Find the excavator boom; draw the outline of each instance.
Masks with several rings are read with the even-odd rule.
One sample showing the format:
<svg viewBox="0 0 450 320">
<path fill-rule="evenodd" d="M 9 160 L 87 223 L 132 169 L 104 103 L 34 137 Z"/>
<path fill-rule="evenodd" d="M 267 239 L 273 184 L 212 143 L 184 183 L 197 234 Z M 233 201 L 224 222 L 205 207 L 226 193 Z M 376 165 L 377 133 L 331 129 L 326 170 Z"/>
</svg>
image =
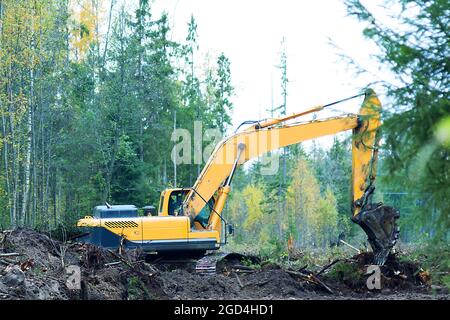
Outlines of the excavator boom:
<svg viewBox="0 0 450 320">
<path fill-rule="evenodd" d="M 376 169 L 380 136 L 381 114 L 381 104 L 373 90 L 369 89 L 365 92 L 365 99 L 358 114 L 352 114 L 344 116 L 303 122 L 298 121 L 304 115 L 320 111 L 328 105 L 319 106 L 281 118 L 258 122 L 249 127 L 226 138 L 217 145 L 192 188 L 168 189 L 162 193 L 158 217 L 148 217 L 124 221 L 89 218 L 79 220 L 78 226 L 102 227 L 138 246 L 144 244 L 150 248 L 188 248 L 217 249 L 220 245 L 224 219 L 222 214 L 231 186 L 232 178 L 238 167 L 251 159 L 277 149 L 309 140 L 349 130 L 353 130 L 352 153 L 352 221 L 359 224 L 366 233 L 375 255 L 374 262 L 378 264 L 384 263 L 398 236 L 398 230 L 394 222 L 400 216 L 397 210 L 381 204 L 374 205 L 371 200 L 375 187 Z M 173 207 L 180 207 L 179 211 L 174 211 Z M 119 228 L 123 225 L 129 229 Z M 297 121 L 288 123 L 291 119 Z M 169 219 L 164 216 L 174 216 Z"/>
</svg>

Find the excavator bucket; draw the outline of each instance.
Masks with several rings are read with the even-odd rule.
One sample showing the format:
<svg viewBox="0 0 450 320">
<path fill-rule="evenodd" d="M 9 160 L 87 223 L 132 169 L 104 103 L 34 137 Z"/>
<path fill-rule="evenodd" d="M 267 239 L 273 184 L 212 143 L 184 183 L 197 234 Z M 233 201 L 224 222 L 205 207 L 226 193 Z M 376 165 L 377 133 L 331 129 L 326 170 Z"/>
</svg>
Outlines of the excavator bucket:
<svg viewBox="0 0 450 320">
<path fill-rule="evenodd" d="M 390 252 L 396 243 L 399 236 L 399 228 L 396 222 L 400 215 L 398 210 L 392 207 L 380 204 L 372 204 L 368 205 L 356 216 L 351 219 L 361 227 L 367 235 L 374 254 L 374 264 L 379 265 L 383 265 L 387 259 Z"/>
</svg>

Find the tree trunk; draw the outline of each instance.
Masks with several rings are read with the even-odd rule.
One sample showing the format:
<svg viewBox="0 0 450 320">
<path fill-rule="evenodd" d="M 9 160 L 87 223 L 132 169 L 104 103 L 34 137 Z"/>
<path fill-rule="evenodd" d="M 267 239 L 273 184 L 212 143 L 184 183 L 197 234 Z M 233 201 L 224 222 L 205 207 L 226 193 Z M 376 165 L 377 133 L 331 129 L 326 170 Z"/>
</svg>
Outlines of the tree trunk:
<svg viewBox="0 0 450 320">
<path fill-rule="evenodd" d="M 26 152 L 24 168 L 24 172 L 25 176 L 24 181 L 25 185 L 22 199 L 22 203 L 21 224 L 23 227 L 26 223 L 26 218 L 28 214 L 28 201 L 30 189 L 31 163 L 32 133 L 32 120 L 34 100 L 34 61 L 33 63 L 34 54 L 31 54 L 30 61 L 30 92 L 27 123 L 26 130 Z M 31 42 L 30 44 L 31 50 L 35 50 L 34 31 L 34 17 L 35 13 L 33 9 L 31 24 Z"/>
<path fill-rule="evenodd" d="M 24 167 L 24 175 L 25 173 L 24 183 L 25 183 L 23 196 L 22 200 L 21 226 L 25 225 L 26 221 L 26 217 L 28 212 L 28 201 L 30 188 L 31 164 L 31 146 L 32 140 L 31 136 L 32 118 L 32 105 L 30 105 L 28 113 L 27 126 L 27 139 L 26 143 L 27 143 L 26 157 Z"/>
<path fill-rule="evenodd" d="M 107 201 L 110 195 L 112 176 L 115 164 L 116 156 L 118 150 L 119 140 L 119 133 L 117 129 L 116 132 L 111 153 L 111 158 L 108 168 L 107 166 L 106 179 L 106 187 L 103 196 L 103 202 Z"/>
<path fill-rule="evenodd" d="M 14 103 L 13 92 L 13 87 L 12 64 L 9 65 L 8 84 L 9 114 L 11 145 L 12 146 L 11 151 L 12 151 L 11 156 L 12 156 L 11 163 L 12 185 L 10 197 L 11 211 L 11 225 L 13 228 L 17 226 L 17 199 L 18 177 L 18 159 L 19 143 L 16 139 L 14 120 L 14 116 L 15 114 L 13 108 Z"/>
</svg>

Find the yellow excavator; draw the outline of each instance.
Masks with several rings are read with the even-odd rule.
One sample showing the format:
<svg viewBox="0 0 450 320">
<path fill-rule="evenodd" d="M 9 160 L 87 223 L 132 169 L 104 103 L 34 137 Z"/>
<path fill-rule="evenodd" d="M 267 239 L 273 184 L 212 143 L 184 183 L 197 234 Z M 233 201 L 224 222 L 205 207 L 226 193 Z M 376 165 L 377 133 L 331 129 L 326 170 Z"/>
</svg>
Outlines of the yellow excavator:
<svg viewBox="0 0 450 320">
<path fill-rule="evenodd" d="M 215 148 L 193 187 L 168 189 L 162 191 L 157 213 L 148 210 L 152 215 L 138 216 L 135 206 L 97 206 L 93 216 L 87 216 L 79 220 L 76 225 L 103 232 L 84 240 L 106 247 L 142 248 L 145 252 L 178 252 L 216 250 L 227 242 L 227 234 L 232 233 L 232 227 L 222 215 L 236 169 L 247 161 L 271 151 L 308 140 L 349 130 L 353 130 L 352 147 L 352 221 L 360 225 L 366 233 L 374 254 L 374 264 L 383 265 L 390 251 L 395 244 L 399 234 L 396 221 L 399 217 L 399 211 L 382 203 L 372 204 L 380 138 L 381 112 L 381 103 L 373 90 L 368 89 L 362 94 L 326 105 L 317 106 L 282 118 L 244 123 L 250 126 L 235 133 L 221 141 Z M 359 112 L 355 114 L 309 121 L 299 121 L 302 116 L 318 112 L 331 105 L 364 95 L 365 97 Z"/>
</svg>

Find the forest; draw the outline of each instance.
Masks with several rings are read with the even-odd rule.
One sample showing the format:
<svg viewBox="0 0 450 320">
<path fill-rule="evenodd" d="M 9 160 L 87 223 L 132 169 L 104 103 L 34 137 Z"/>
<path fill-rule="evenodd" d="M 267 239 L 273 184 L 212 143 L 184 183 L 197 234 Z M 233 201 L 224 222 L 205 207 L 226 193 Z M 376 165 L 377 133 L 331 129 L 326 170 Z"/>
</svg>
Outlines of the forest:
<svg viewBox="0 0 450 320">
<path fill-rule="evenodd" d="M 196 23 L 193 17 L 186 29 L 186 43 L 175 43 L 168 40 L 169 24 L 166 14 L 158 18 L 151 15 L 150 1 L 141 1 L 136 12 L 128 12 L 122 4 L 116 16 L 106 15 L 107 32 L 104 39 L 98 39 L 99 19 L 99 2 L 90 0 L 79 3 L 66 1 L 2 1 L 0 5 L 1 21 L 1 102 L 2 128 L 0 147 L 2 153 L 0 199 L 1 206 L 0 222 L 3 227 L 16 226 L 30 226 L 34 228 L 56 228 L 60 225 L 73 225 L 77 218 L 91 212 L 94 205 L 109 201 L 116 204 L 131 203 L 141 206 L 158 201 L 160 191 L 174 182 L 171 158 L 171 129 L 175 126 L 193 130 L 193 121 L 202 120 L 204 128 L 217 127 L 224 132 L 230 123 L 231 95 L 229 61 L 223 53 L 202 70 L 204 77 L 199 79 L 194 71 L 201 64 L 194 61 L 196 50 Z M 198 173 L 198 165 L 185 165 L 178 169 L 177 184 L 192 185 Z"/>
<path fill-rule="evenodd" d="M 203 132 L 209 128 L 219 129 L 224 136 L 232 134 L 235 90 L 227 52 L 212 55 L 208 61 L 200 60 L 196 17 L 192 16 L 185 28 L 185 41 L 175 42 L 170 38 L 171 24 L 168 14 L 154 15 L 151 0 L 139 0 L 132 9 L 120 1 L 78 0 L 0 0 L 0 229 L 24 227 L 47 232 L 61 228 L 74 229 L 77 219 L 91 213 L 94 206 L 107 202 L 112 204 L 157 205 L 162 190 L 169 187 L 192 186 L 205 163 L 173 164 L 172 153 L 175 142 L 171 134 L 175 128 L 185 128 L 194 136 L 194 122 L 201 121 Z M 376 199 L 400 209 L 401 240 L 405 243 L 437 243 L 448 246 L 450 235 L 450 104 L 449 100 L 450 76 L 450 4 L 444 0 L 388 0 L 385 4 L 400 6 L 403 12 L 395 17 L 402 28 L 393 29 L 383 24 L 358 0 L 345 0 L 348 17 L 364 24 L 364 37 L 376 44 L 380 53 L 371 57 L 381 66 L 388 69 L 394 80 L 375 83 L 387 93 L 383 99 L 383 138 L 378 174 Z M 289 245 L 298 248 L 329 248 L 344 240 L 358 246 L 365 241 L 365 234 L 350 221 L 351 137 L 351 133 L 334 138 L 330 149 L 313 142 L 311 148 L 298 144 L 279 151 L 280 170 L 274 175 L 262 175 L 260 159 L 238 170 L 225 211 L 226 217 L 236 226 L 231 245 L 257 247 L 264 255 L 283 254 Z M 285 68 L 279 81 L 284 99 L 289 93 L 286 86 L 288 75 Z M 283 107 L 267 111 L 274 117 L 286 115 L 286 98 Z M 341 58 L 358 73 L 362 71 L 350 55 Z M 287 56 L 281 51 L 278 64 L 285 65 Z"/>
</svg>

